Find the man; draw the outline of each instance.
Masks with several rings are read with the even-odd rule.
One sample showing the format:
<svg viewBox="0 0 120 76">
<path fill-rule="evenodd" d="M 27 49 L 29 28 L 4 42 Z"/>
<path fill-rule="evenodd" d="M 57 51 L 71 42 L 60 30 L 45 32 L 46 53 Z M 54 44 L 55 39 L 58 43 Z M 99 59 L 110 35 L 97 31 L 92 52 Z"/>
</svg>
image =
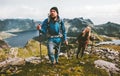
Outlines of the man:
<svg viewBox="0 0 120 76">
<path fill-rule="evenodd" d="M 85 27 L 77 38 L 78 39 L 76 39 L 79 44 L 78 47 L 78 49 L 76 57 L 78 60 L 79 56 L 80 51 L 81 53 L 81 59 L 83 57 L 85 48 L 86 48 L 89 42 L 91 33 L 91 29 L 88 25 L 84 25 L 87 27 Z"/>
<path fill-rule="evenodd" d="M 60 19 L 58 9 L 57 7 L 52 7 L 50 10 L 50 14 L 48 18 L 43 21 L 42 28 L 39 24 L 37 27 L 38 31 L 39 30 L 48 37 L 48 39 L 47 46 L 49 59 L 50 59 L 52 64 L 58 64 L 58 60 L 60 49 L 61 42 L 62 42 L 63 40 L 66 45 L 68 44 L 66 32 L 64 24 L 64 22 Z"/>
</svg>

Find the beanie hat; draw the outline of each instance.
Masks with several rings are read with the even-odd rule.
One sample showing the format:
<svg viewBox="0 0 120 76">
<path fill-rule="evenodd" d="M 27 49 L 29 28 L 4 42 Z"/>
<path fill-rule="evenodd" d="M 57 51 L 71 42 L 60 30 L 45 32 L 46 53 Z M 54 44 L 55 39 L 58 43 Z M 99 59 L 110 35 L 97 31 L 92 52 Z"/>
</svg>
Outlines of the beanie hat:
<svg viewBox="0 0 120 76">
<path fill-rule="evenodd" d="M 57 7 L 53 7 L 49 10 L 52 11 L 50 10 L 54 10 L 58 13 L 56 14 L 59 14 L 58 9 Z"/>
</svg>

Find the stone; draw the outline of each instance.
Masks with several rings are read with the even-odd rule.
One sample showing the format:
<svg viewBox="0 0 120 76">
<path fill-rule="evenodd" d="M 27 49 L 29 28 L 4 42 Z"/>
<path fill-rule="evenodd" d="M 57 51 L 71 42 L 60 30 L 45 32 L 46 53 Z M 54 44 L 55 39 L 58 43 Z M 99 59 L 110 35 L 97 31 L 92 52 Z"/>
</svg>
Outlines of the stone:
<svg viewBox="0 0 120 76">
<path fill-rule="evenodd" d="M 25 64 L 25 60 L 21 58 L 12 58 L 7 60 L 6 60 L 2 62 L 0 62 L 0 69 L 2 67 L 6 67 L 10 65 L 17 66 L 24 65 Z"/>
<path fill-rule="evenodd" d="M 118 73 L 120 72 L 120 70 L 117 66 L 116 68 L 117 64 L 106 61 L 102 60 L 97 60 L 95 61 L 94 62 L 95 66 L 106 70 L 107 72 Z"/>
<path fill-rule="evenodd" d="M 42 62 L 41 58 L 39 57 L 28 57 L 30 58 L 26 58 L 25 60 L 27 63 L 38 64 Z"/>
</svg>

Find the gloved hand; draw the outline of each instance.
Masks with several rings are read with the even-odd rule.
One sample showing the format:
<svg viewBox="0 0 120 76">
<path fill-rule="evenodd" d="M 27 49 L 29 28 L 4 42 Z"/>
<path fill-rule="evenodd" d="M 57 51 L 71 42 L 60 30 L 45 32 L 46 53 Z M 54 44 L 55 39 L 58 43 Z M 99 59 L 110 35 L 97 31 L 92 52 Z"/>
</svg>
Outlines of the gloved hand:
<svg viewBox="0 0 120 76">
<path fill-rule="evenodd" d="M 65 45 L 68 45 L 68 41 L 66 40 L 64 41 Z"/>
<path fill-rule="evenodd" d="M 41 30 L 41 25 L 39 23 L 36 28 L 37 30 Z"/>
</svg>

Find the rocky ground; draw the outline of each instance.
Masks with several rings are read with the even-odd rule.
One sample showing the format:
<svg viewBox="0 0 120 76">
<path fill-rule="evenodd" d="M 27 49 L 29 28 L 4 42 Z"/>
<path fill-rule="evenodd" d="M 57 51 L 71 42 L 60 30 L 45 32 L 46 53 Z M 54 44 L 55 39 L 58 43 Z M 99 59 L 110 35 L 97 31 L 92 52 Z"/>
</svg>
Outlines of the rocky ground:
<svg viewBox="0 0 120 76">
<path fill-rule="evenodd" d="M 26 76 L 48 76 L 46 75 L 54 76 L 52 75 L 58 76 L 62 76 L 60 75 L 66 76 L 70 76 L 72 75 L 79 76 L 77 75 L 82 76 L 120 76 L 120 51 L 105 47 L 101 46 L 99 46 L 93 47 L 91 50 L 91 47 L 88 47 L 85 52 L 85 54 L 83 58 L 76 59 L 76 50 L 77 50 L 74 45 L 70 44 L 67 46 L 65 46 L 69 49 L 65 49 L 64 53 L 60 53 L 59 64 L 52 66 L 49 61 L 48 56 L 47 58 L 46 46 L 42 45 L 42 58 L 40 58 L 39 46 L 39 42 L 38 42 L 34 40 L 30 40 L 24 48 L 20 48 L 14 47 L 7 49 L 9 50 L 4 50 L 7 53 L 3 53 L 2 54 L 3 50 L 1 50 L 0 51 L 2 51 L 0 55 L 1 56 L 0 69 L 0 74 L 4 76 L 9 75 Z M 120 46 L 116 44 L 117 48 L 120 48 Z M 1 58 L 5 56 L 2 55 L 6 55 L 6 57 L 5 58 Z"/>
</svg>

